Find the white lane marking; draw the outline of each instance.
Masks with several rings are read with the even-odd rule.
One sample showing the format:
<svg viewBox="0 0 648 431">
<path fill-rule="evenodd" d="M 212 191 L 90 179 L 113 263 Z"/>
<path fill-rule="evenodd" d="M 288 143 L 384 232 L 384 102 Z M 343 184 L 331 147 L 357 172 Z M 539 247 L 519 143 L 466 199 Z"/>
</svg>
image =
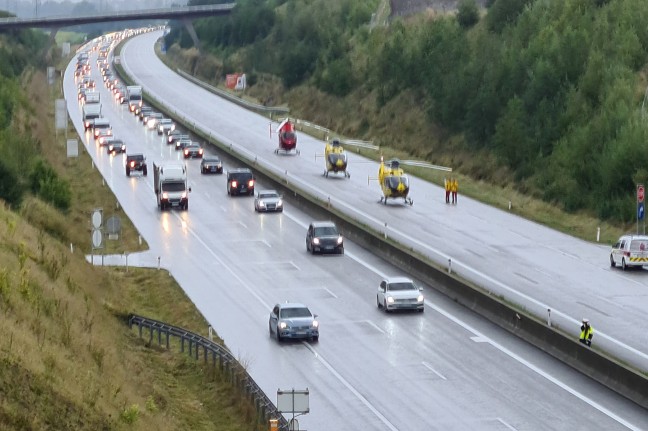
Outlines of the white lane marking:
<svg viewBox="0 0 648 431">
<path fill-rule="evenodd" d="M 300 271 L 301 270 L 299 266 L 298 266 L 292 261 L 288 262 L 293 265 L 296 269 Z"/>
<path fill-rule="evenodd" d="M 327 291 L 330 295 L 337 299 L 338 299 L 338 296 L 329 289 L 325 287 L 323 289 Z"/>
<path fill-rule="evenodd" d="M 502 419 L 498 417 L 499 418 L 495 418 L 495 419 L 507 428 L 512 431 L 518 431 L 517 429 L 506 422 Z"/>
<path fill-rule="evenodd" d="M 567 385 L 513 352 L 486 336 L 468 324 L 439 307 L 426 300 L 425 305 L 440 313 L 445 317 L 473 334 L 472 340 L 476 342 L 487 342 L 500 351 L 562 389 L 581 400 L 610 418 L 631 430 L 636 431 L 641 431 L 641 428 L 634 425 L 609 410 L 588 397 Z M 366 268 L 384 277 L 384 274 L 351 253 L 344 253 L 349 257 Z"/>
<path fill-rule="evenodd" d="M 243 227 L 247 229 L 248 228 L 246 224 L 241 221 L 238 222 L 238 223 L 243 226 Z"/>
<path fill-rule="evenodd" d="M 423 361 L 422 364 L 425 367 L 444 380 L 447 380 L 445 376 L 444 376 L 433 368 L 428 362 Z"/>
<path fill-rule="evenodd" d="M 386 331 L 381 328 L 376 324 L 373 321 L 367 320 L 363 322 L 365 322 L 372 326 L 377 330 L 383 334 L 386 334 Z"/>
<path fill-rule="evenodd" d="M 400 431 L 361 394 L 346 380 L 318 353 L 315 350 L 310 344 L 304 341 L 303 345 L 311 351 L 316 359 L 322 363 L 353 395 L 357 398 L 391 431 Z"/>
</svg>

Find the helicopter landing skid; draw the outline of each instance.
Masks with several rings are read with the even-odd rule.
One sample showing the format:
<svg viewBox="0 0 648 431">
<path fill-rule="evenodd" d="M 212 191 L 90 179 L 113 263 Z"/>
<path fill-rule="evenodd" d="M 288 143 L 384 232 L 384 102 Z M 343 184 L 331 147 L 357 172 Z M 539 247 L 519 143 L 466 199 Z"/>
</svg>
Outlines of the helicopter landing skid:
<svg viewBox="0 0 648 431">
<path fill-rule="evenodd" d="M 292 155 L 290 154 L 300 155 L 300 150 L 285 150 L 280 148 L 276 148 L 274 151 L 274 154 L 279 155 L 277 154 Z"/>
<path fill-rule="evenodd" d="M 413 200 L 411 198 L 405 197 L 407 198 L 403 198 L 405 199 L 405 203 L 410 205 L 411 207 L 413 204 Z"/>
</svg>

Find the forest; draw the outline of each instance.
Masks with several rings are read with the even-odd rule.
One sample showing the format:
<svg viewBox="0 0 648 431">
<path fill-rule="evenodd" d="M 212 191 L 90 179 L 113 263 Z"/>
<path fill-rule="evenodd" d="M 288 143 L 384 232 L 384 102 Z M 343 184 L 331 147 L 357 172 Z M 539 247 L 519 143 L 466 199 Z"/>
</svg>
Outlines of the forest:
<svg viewBox="0 0 648 431">
<path fill-rule="evenodd" d="M 497 166 L 470 173 L 479 179 L 492 180 L 494 169 L 506 168 L 518 189 L 556 205 L 569 212 L 586 210 L 605 220 L 628 222 L 634 220 L 636 209 L 634 194 L 636 184 L 648 180 L 648 137 L 642 104 L 647 83 L 645 73 L 648 43 L 648 2 L 641 0 L 490 0 L 486 10 L 480 11 L 473 0 L 460 0 L 457 13 L 430 13 L 391 20 L 386 24 L 375 20 L 380 0 L 240 0 L 232 16 L 199 20 L 194 26 L 205 49 L 222 61 L 222 75 L 241 68 L 250 74 L 248 83 L 252 85 L 264 73 L 278 77 L 286 90 L 303 87 L 341 99 L 372 95 L 377 110 L 405 91 L 416 93 L 418 109 L 424 109 L 428 120 L 438 126 L 440 133 L 429 140 L 438 151 L 458 151 L 450 142 L 460 141 L 460 152 L 481 154 L 485 151 L 497 159 Z M 190 49 L 192 43 L 182 26 L 174 25 L 165 42 Z M 405 139 L 400 148 L 423 155 L 422 148 L 410 148 Z M 364 136 L 379 142 L 380 136 Z"/>
</svg>

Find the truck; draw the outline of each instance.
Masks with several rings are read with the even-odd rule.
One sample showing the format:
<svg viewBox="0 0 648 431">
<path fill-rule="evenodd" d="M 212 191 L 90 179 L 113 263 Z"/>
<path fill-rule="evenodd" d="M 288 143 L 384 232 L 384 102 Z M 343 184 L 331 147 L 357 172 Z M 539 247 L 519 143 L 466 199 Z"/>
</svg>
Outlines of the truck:
<svg viewBox="0 0 648 431">
<path fill-rule="evenodd" d="M 177 163 L 165 163 L 161 164 L 153 163 L 154 173 L 154 191 L 156 195 L 157 204 L 160 211 L 174 207 L 177 207 L 184 210 L 188 210 L 188 193 L 192 191 L 187 182 L 187 174 L 185 165 Z"/>
<path fill-rule="evenodd" d="M 91 128 L 92 128 L 94 124 L 94 120 L 101 117 L 101 103 L 88 103 L 83 106 L 83 118 L 84 130 L 86 131 Z"/>
<path fill-rule="evenodd" d="M 141 108 L 143 103 L 143 96 L 142 98 L 143 92 L 141 86 L 127 86 L 127 98 L 130 112 L 135 112 L 136 108 Z"/>
</svg>

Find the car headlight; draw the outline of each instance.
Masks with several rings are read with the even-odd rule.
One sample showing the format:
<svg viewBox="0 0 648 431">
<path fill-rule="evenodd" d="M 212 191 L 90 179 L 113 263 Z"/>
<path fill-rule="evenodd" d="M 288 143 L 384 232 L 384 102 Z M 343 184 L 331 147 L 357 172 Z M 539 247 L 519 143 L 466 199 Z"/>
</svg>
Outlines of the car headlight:
<svg viewBox="0 0 648 431">
<path fill-rule="evenodd" d="M 417 298 L 417 302 L 422 302 L 424 301 L 424 297 L 423 295 L 419 295 Z"/>
<path fill-rule="evenodd" d="M 283 205 L 282 199 L 281 201 L 280 199 L 277 203 L 277 206 L 280 207 Z"/>
<path fill-rule="evenodd" d="M 165 192 L 162 194 L 162 198 L 164 199 L 168 199 L 168 194 L 169 193 Z"/>
<path fill-rule="evenodd" d="M 314 328 L 318 328 L 319 326 L 319 322 L 316 320 L 315 319 L 312 323 L 312 327 Z"/>
<path fill-rule="evenodd" d="M 261 207 L 265 207 L 265 203 L 263 201 L 259 201 L 259 206 Z"/>
<path fill-rule="evenodd" d="M 319 245 L 318 244 L 320 243 L 319 238 L 314 238 L 313 240 L 313 244 Z"/>
<path fill-rule="evenodd" d="M 287 328 L 287 324 L 284 322 L 279 322 L 279 328 L 281 329 L 285 329 Z"/>
<path fill-rule="evenodd" d="M 343 238 L 341 235 L 339 238 L 338 236 L 337 243 L 339 245 L 343 243 Z"/>
<path fill-rule="evenodd" d="M 113 150 L 113 146 L 111 144 L 109 147 L 109 151 L 112 151 Z"/>
<path fill-rule="evenodd" d="M 183 193 L 182 191 L 181 198 L 183 199 L 187 197 L 187 193 L 185 190 Z"/>
<path fill-rule="evenodd" d="M 387 296 L 387 301 L 388 303 L 393 304 L 394 302 L 394 298 L 390 296 L 388 298 Z"/>
</svg>

